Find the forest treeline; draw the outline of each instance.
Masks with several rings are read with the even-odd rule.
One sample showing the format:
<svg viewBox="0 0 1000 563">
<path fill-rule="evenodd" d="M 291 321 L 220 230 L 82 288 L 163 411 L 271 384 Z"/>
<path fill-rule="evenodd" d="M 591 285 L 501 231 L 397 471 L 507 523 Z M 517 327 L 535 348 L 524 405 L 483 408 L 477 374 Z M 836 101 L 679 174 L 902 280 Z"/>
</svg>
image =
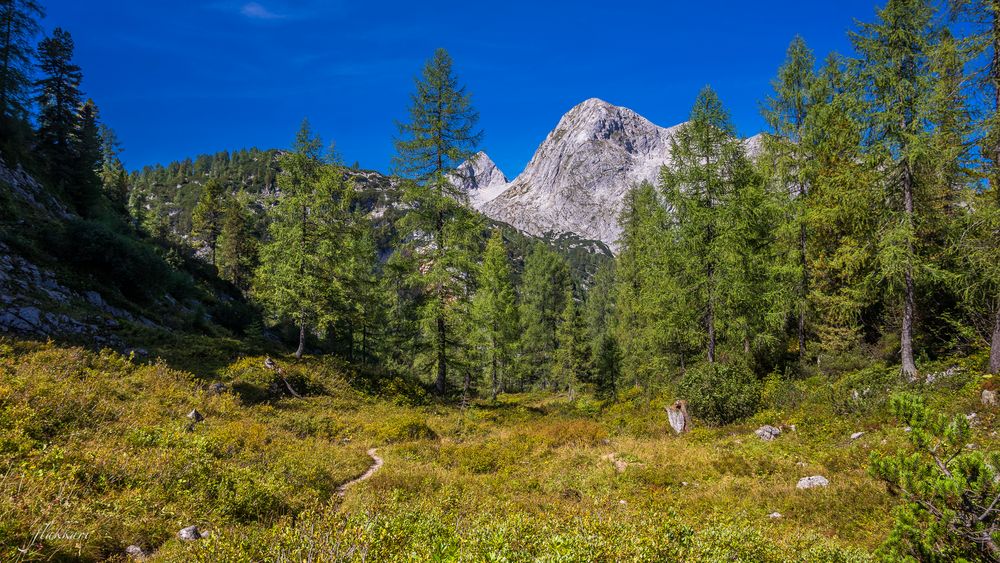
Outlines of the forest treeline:
<svg viewBox="0 0 1000 563">
<path fill-rule="evenodd" d="M 486 396 L 536 387 L 573 393 L 587 385 L 612 398 L 624 387 L 675 391 L 710 413 L 709 396 L 745 397 L 712 415 L 722 422 L 752 413 L 763 376 L 845 371 L 878 359 L 900 364 L 903 377 L 917 378 L 922 360 L 992 346 L 988 370 L 1000 371 L 1000 202 L 998 198 L 998 10 L 994 2 L 893 0 L 850 34 L 854 56 L 831 54 L 820 63 L 801 38 L 794 38 L 762 109 L 769 127 L 759 147 L 743 144 L 719 97 L 706 86 L 672 142 L 674 161 L 657 182 L 635 186 L 627 195 L 619 256 L 582 284 L 563 254 L 537 243 L 515 263 L 511 237 L 470 208 L 454 182 L 457 166 L 475 155 L 483 136 L 471 95 L 459 81 L 447 51 L 438 50 L 416 78 L 411 106 L 395 140 L 394 177 L 375 190 L 357 164 L 347 167 L 304 122 L 290 150 L 228 152 L 127 174 L 120 160 L 120 144 L 81 90 L 82 70 L 73 62 L 73 38 L 60 28 L 34 45 L 43 11 L 35 0 L 17 0 L 0 4 L 0 94 L 5 162 L 33 171 L 85 223 L 158 244 L 173 253 L 196 253 L 303 352 L 333 352 L 371 368 L 418 375 L 442 395 L 459 390 Z M 263 327 L 246 321 L 236 331 L 260 336 Z M 377 201 L 388 185 L 396 201 Z"/>
</svg>

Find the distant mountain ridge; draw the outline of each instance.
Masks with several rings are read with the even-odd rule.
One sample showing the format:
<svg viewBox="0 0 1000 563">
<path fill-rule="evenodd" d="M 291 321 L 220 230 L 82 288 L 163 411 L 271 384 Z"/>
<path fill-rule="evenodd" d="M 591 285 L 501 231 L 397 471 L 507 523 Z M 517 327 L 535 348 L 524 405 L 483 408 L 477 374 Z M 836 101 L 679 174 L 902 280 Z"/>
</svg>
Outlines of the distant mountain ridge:
<svg viewBox="0 0 1000 563">
<path fill-rule="evenodd" d="M 683 124 L 665 128 L 657 125 L 630 109 L 614 105 L 592 97 L 569 110 L 544 140 L 523 172 L 511 182 L 484 152 L 459 167 L 461 174 L 455 183 L 467 190 L 471 205 L 492 219 L 506 223 L 534 236 L 573 233 L 585 239 L 598 240 L 614 249 L 621 232 L 618 220 L 627 191 L 634 185 L 643 181 L 656 182 L 662 165 L 671 165 L 670 142 Z M 757 154 L 761 140 L 759 135 L 746 140 L 748 152 Z"/>
</svg>

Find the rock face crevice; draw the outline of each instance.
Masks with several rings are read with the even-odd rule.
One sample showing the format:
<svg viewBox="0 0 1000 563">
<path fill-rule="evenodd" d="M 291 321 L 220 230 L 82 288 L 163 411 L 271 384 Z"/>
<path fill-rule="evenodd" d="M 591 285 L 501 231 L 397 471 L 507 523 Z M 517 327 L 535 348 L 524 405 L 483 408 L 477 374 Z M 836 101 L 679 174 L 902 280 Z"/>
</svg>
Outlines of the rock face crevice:
<svg viewBox="0 0 1000 563">
<path fill-rule="evenodd" d="M 493 162 L 483 153 L 459 168 L 460 178 L 454 182 L 467 191 L 472 206 L 492 219 L 509 224 L 530 235 L 571 232 L 585 239 L 602 241 L 614 250 L 621 231 L 618 221 L 627 191 L 633 186 L 644 181 L 656 183 L 662 166 L 670 164 L 671 140 L 683 124 L 666 128 L 658 126 L 630 109 L 613 105 L 597 98 L 591 98 L 577 105 L 564 115 L 539 147 L 523 172 L 509 183 Z M 760 141 L 757 137 L 747 140 L 748 152 L 755 153 Z"/>
</svg>

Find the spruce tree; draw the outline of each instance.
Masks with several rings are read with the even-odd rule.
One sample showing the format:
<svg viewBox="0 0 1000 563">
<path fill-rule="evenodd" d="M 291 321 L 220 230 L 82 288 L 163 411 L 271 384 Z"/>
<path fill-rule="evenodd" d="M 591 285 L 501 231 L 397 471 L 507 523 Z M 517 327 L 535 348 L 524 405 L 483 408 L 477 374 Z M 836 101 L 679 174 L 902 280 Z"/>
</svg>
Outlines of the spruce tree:
<svg viewBox="0 0 1000 563">
<path fill-rule="evenodd" d="M 933 9 L 927 0 L 888 0 L 886 6 L 878 12 L 878 22 L 862 25 L 860 31 L 851 34 L 852 42 L 860 57 L 859 72 L 866 94 L 866 114 L 868 151 L 881 170 L 886 201 L 880 238 L 879 259 L 880 274 L 890 290 L 901 299 L 900 346 L 901 370 L 907 378 L 914 379 L 918 373 L 914 358 L 914 325 L 916 318 L 916 278 L 922 259 L 917 250 L 919 224 L 925 211 L 927 183 L 920 170 L 928 150 L 927 111 L 932 91 L 931 53 L 934 39 Z"/>
<path fill-rule="evenodd" d="M 100 125 L 100 142 L 102 150 L 101 165 L 99 175 L 104 194 L 118 212 L 123 214 L 127 213 L 129 182 L 128 174 L 120 159 L 121 145 L 115 132 L 105 125 Z"/>
<path fill-rule="evenodd" d="M 62 194 L 69 197 L 80 210 L 91 201 L 91 194 L 84 192 L 88 186 L 74 186 L 79 168 L 78 151 L 76 136 L 81 124 L 79 111 L 82 96 L 79 88 L 82 78 L 81 68 L 72 62 L 74 46 L 70 33 L 56 27 L 51 37 L 43 39 L 38 46 L 38 64 L 42 77 L 35 83 L 38 93 L 36 99 L 39 109 L 37 139 L 37 148 L 53 183 Z"/>
<path fill-rule="evenodd" d="M 420 310 L 425 345 L 420 360 L 435 372 L 435 387 L 440 395 L 446 391 L 449 361 L 465 346 L 459 328 L 465 319 L 472 291 L 471 282 L 480 246 L 481 219 L 461 202 L 462 195 L 447 177 L 449 173 L 474 155 L 482 134 L 477 128 L 478 114 L 472 106 L 471 99 L 453 72 L 451 57 L 440 48 L 425 66 L 421 77 L 416 80 L 408 122 L 399 124 L 400 136 L 395 142 L 397 153 L 394 163 L 397 173 L 411 179 L 404 189 L 404 201 L 410 208 L 400 225 L 408 241 L 404 250 L 411 260 L 411 284 L 419 289 L 423 301 Z"/>
<path fill-rule="evenodd" d="M 498 393 L 504 390 L 505 383 L 509 381 L 518 338 L 519 324 L 518 313 L 510 263 L 501 230 L 496 228 L 487 244 L 478 278 L 478 286 L 472 307 L 474 325 L 483 354 L 484 371 L 489 382 L 492 399 L 496 399 Z"/>
</svg>

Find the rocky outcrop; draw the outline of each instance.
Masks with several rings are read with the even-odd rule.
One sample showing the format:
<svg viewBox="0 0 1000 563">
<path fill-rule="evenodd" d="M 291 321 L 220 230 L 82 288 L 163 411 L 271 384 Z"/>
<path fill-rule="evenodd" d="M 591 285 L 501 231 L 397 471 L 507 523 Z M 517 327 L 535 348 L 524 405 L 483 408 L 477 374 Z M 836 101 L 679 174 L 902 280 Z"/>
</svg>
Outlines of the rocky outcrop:
<svg viewBox="0 0 1000 563">
<path fill-rule="evenodd" d="M 807 489 L 819 487 L 826 487 L 829 485 L 829 481 L 823 476 L 808 476 L 810 477 L 805 477 L 799 480 L 796 486 L 797 489 Z"/>
<path fill-rule="evenodd" d="M 621 232 L 618 220 L 627 191 L 635 184 L 645 181 L 656 182 L 662 165 L 670 165 L 671 140 L 682 125 L 666 128 L 656 125 L 630 109 L 613 105 L 593 97 L 572 108 L 546 137 L 523 172 L 510 183 L 499 184 L 502 175 L 486 154 L 481 154 L 474 164 L 466 163 L 461 168 L 471 180 L 455 181 L 467 190 L 471 204 L 490 218 L 507 223 L 531 235 L 538 236 L 572 232 L 585 239 L 601 241 L 614 249 Z M 748 153 L 757 155 L 762 144 L 760 135 L 746 140 Z"/>
<path fill-rule="evenodd" d="M 755 434 L 761 439 L 765 441 L 771 441 L 778 437 L 781 433 L 780 429 L 771 425 L 763 425 L 755 431 Z"/>
<path fill-rule="evenodd" d="M 668 419 L 672 428 L 679 434 L 690 431 L 692 427 L 690 417 L 687 410 L 687 401 L 683 400 L 678 400 L 667 408 Z"/>
</svg>

